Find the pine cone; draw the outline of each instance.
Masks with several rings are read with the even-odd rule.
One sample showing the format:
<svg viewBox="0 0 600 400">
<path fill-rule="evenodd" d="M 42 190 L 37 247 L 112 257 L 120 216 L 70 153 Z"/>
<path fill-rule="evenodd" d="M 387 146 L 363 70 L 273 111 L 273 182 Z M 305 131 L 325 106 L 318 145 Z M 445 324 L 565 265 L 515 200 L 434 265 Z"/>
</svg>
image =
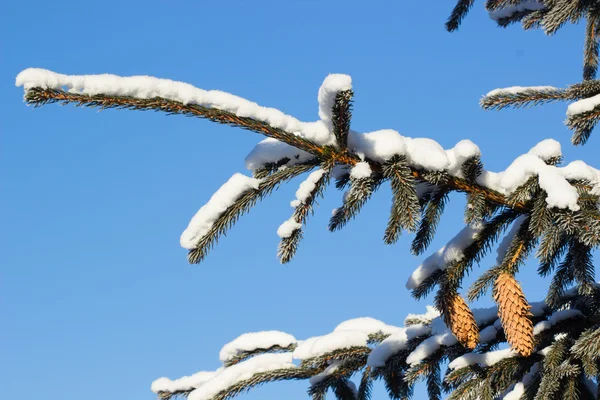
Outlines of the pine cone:
<svg viewBox="0 0 600 400">
<path fill-rule="evenodd" d="M 479 330 L 474 317 L 466 301 L 458 294 L 454 293 L 448 298 L 447 305 L 447 312 L 443 313 L 445 322 L 448 326 L 461 345 L 471 350 L 475 348 L 479 342 Z"/>
<path fill-rule="evenodd" d="M 500 319 L 508 342 L 513 350 L 523 356 L 528 356 L 532 354 L 533 348 L 533 324 L 530 318 L 530 307 L 523 293 L 520 285 L 513 276 L 507 273 L 503 273 L 499 275 L 494 284 L 494 299 L 498 305 Z"/>
</svg>

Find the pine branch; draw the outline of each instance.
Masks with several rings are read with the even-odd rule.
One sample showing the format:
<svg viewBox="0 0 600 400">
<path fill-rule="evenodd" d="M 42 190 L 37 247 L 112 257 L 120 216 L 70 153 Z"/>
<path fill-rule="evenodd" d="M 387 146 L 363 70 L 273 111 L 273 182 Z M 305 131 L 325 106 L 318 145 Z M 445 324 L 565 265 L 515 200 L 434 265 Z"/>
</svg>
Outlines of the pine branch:
<svg viewBox="0 0 600 400">
<path fill-rule="evenodd" d="M 538 88 L 532 87 L 514 92 L 507 90 L 500 90 L 484 96 L 480 101 L 481 107 L 486 110 L 500 110 L 508 107 L 517 108 L 535 106 L 552 102 L 570 100 L 572 95 L 568 90 L 553 87 L 547 88 Z"/>
</svg>

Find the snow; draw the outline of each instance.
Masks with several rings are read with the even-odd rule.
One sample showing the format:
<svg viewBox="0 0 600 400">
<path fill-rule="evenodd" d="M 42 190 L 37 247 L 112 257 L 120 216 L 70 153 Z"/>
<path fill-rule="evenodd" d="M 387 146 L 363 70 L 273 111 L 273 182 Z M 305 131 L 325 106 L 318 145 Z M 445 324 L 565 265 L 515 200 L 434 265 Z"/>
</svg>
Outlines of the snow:
<svg viewBox="0 0 600 400">
<path fill-rule="evenodd" d="M 368 163 L 363 161 L 362 161 L 358 163 L 351 169 L 350 176 L 351 178 L 356 179 L 360 179 L 367 178 L 371 176 L 372 171 Z"/>
<path fill-rule="evenodd" d="M 153 382 L 151 386 L 152 392 L 156 393 L 163 392 L 170 393 L 188 391 L 198 387 L 214 377 L 219 371 L 200 371 L 200 372 L 174 380 L 164 377 L 158 379 Z"/>
<path fill-rule="evenodd" d="M 553 139 L 545 139 L 540 142 L 530 149 L 528 153 L 533 155 L 545 161 L 562 156 L 562 151 L 561 146 L 559 142 Z"/>
<path fill-rule="evenodd" d="M 591 111 L 600 104 L 600 95 L 595 95 L 595 96 L 579 100 L 575 102 L 570 104 L 567 109 L 567 117 L 571 117 L 577 114 L 586 112 Z"/>
<path fill-rule="evenodd" d="M 334 330 L 334 332 L 339 331 L 356 331 L 363 332 L 369 334 L 383 333 L 384 334 L 391 334 L 397 332 L 403 328 L 398 327 L 394 326 L 388 325 L 381 321 L 370 317 L 360 317 L 345 321 L 339 324 Z"/>
<path fill-rule="evenodd" d="M 245 165 L 247 169 L 253 172 L 262 168 L 267 164 L 271 163 L 275 163 L 285 158 L 290 160 L 285 165 L 289 166 L 310 160 L 315 157 L 309 153 L 277 140 L 273 138 L 266 138 L 258 143 L 246 157 L 245 161 Z"/>
<path fill-rule="evenodd" d="M 383 367 L 388 359 L 402 350 L 405 349 L 408 342 L 416 337 L 428 334 L 430 330 L 429 326 L 417 324 L 405 328 L 401 328 L 398 332 L 392 334 L 376 346 L 369 355 L 367 361 L 367 365 L 373 368 Z"/>
<path fill-rule="evenodd" d="M 319 117 L 324 121 L 331 121 L 332 115 L 332 108 L 334 104 L 336 95 L 340 92 L 350 90 L 352 89 L 352 80 L 350 76 L 342 74 L 331 74 L 326 77 L 318 91 L 319 111 Z"/>
<path fill-rule="evenodd" d="M 457 177 L 464 178 L 462 174 L 462 166 L 466 160 L 475 156 L 481 156 L 481 152 L 478 146 L 469 140 L 460 140 L 452 149 L 446 150 L 446 155 L 449 163 L 447 169 L 450 174 Z"/>
<path fill-rule="evenodd" d="M 426 305 L 426 312 L 423 314 L 408 314 L 405 319 L 405 326 L 407 321 L 411 320 L 415 321 L 419 321 L 423 324 L 429 324 L 435 318 L 440 316 L 439 310 L 433 306 L 429 305 Z"/>
<path fill-rule="evenodd" d="M 424 359 L 436 352 L 441 346 L 451 346 L 457 343 L 457 339 L 445 325 L 441 317 L 434 318 L 430 324 L 431 334 L 432 336 L 426 339 L 417 346 L 408 356 L 406 360 L 407 363 L 412 366 L 420 363 Z"/>
<path fill-rule="evenodd" d="M 521 226 L 523 222 L 527 217 L 521 214 L 514 222 L 510 230 L 504 237 L 498 246 L 497 251 L 496 264 L 500 265 L 503 261 L 510 246 L 514 238 Z"/>
<path fill-rule="evenodd" d="M 65 89 L 72 93 L 90 95 L 103 94 L 113 96 L 126 96 L 142 99 L 148 99 L 159 97 L 185 104 L 193 104 L 205 107 L 218 109 L 230 112 L 240 117 L 249 117 L 268 124 L 273 127 L 296 133 L 305 138 L 320 144 L 333 144 L 333 137 L 326 122 L 322 121 L 310 122 L 302 122 L 276 109 L 264 107 L 240 97 L 224 92 L 216 90 L 203 90 L 187 83 L 147 76 L 140 76 L 122 77 L 108 74 L 94 75 L 65 75 L 42 69 L 30 68 L 19 73 L 16 79 L 16 86 L 23 86 L 26 91 L 36 87 L 56 89 Z M 344 87 L 351 82 L 349 76 L 331 75 L 323 83 L 319 92 L 319 113 L 328 106 L 334 92 Z"/>
<path fill-rule="evenodd" d="M 190 249 L 194 249 L 197 244 L 209 231 L 212 227 L 215 221 L 248 190 L 258 189 L 259 184 L 259 180 L 236 173 L 224 184 L 217 190 L 206 204 L 200 208 L 191 220 L 188 226 L 181 236 L 180 243 L 183 248 Z"/>
<path fill-rule="evenodd" d="M 300 341 L 293 354 L 294 359 L 304 360 L 322 355 L 336 350 L 354 347 L 362 347 L 367 345 L 368 338 L 368 334 L 360 331 L 346 330 L 340 330 L 321 336 L 310 338 L 304 341 Z"/>
<path fill-rule="evenodd" d="M 340 360 L 334 360 L 326 369 L 319 373 L 313 376 L 309 379 L 309 383 L 313 386 L 321 382 L 336 372 L 339 368 L 342 363 Z"/>
<path fill-rule="evenodd" d="M 567 319 L 575 318 L 583 315 L 579 310 L 573 309 L 564 309 L 566 310 L 561 310 L 554 313 L 546 320 L 538 323 L 534 326 L 534 335 L 537 335 L 546 330 L 550 328 L 556 324 Z"/>
<path fill-rule="evenodd" d="M 528 385 L 539 371 L 539 363 L 534 363 L 530 369 L 527 374 L 524 375 L 522 381 L 514 385 L 510 391 L 504 395 L 503 400 L 520 400 L 525 391 L 526 386 Z"/>
<path fill-rule="evenodd" d="M 510 17 L 517 12 L 521 12 L 530 10 L 534 11 L 537 10 L 541 10 L 545 8 L 544 4 L 540 1 L 536 0 L 529 0 L 518 4 L 501 8 L 499 9 L 489 11 L 490 18 L 497 21 L 501 19 Z"/>
<path fill-rule="evenodd" d="M 263 331 L 259 332 L 246 333 L 241 335 L 232 341 L 228 343 L 221 349 L 219 357 L 222 362 L 226 362 L 245 352 L 249 352 L 258 349 L 267 349 L 274 346 L 278 346 L 284 348 L 296 343 L 296 339 L 292 335 L 278 331 Z"/>
<path fill-rule="evenodd" d="M 317 182 L 322 178 L 326 171 L 322 169 L 317 170 L 308 175 L 307 179 L 302 182 L 299 187 L 296 193 L 296 199 L 291 202 L 291 206 L 295 208 L 302 204 L 304 204 L 316 187 Z"/>
<path fill-rule="evenodd" d="M 102 94 L 118 96 L 128 96 L 143 99 L 153 98 L 157 96 L 186 104 L 194 104 L 226 111 L 241 117 L 250 117 L 279 129 L 299 135 L 320 145 L 332 145 L 335 141 L 331 125 L 331 107 L 338 92 L 352 89 L 352 80 L 348 75 L 332 74 L 325 78 L 318 92 L 320 121 L 312 122 L 303 122 L 276 109 L 264 107 L 235 95 L 215 90 L 203 90 L 186 83 L 146 76 L 121 77 L 113 75 L 64 75 L 41 69 L 30 68 L 21 72 L 16 79 L 16 83 L 27 91 L 35 87 L 61 89 L 88 95 Z M 567 208 L 574 211 L 579 209 L 577 192 L 566 179 L 589 179 L 594 186 L 595 193 L 600 193 L 600 172 L 582 162 L 574 162 L 563 168 L 546 165 L 544 161 L 560 154 L 560 145 L 554 140 L 544 140 L 534 147 L 530 152 L 519 157 L 503 172 L 482 171 L 476 183 L 507 196 L 533 176 L 539 176 L 540 187 L 547 192 L 547 207 Z M 447 150 L 434 140 L 426 138 L 413 138 L 402 136 L 396 130 L 386 129 L 365 133 L 359 133 L 351 130 L 349 136 L 349 149 L 362 158 L 382 163 L 397 155 L 404 155 L 411 167 L 431 171 L 446 171 L 453 176 L 462 178 L 461 167 L 466 159 L 482 153 L 472 141 L 464 140 Z M 259 142 L 246 158 L 246 167 L 254 172 L 266 164 L 289 158 L 287 166 L 314 158 L 308 153 L 271 138 Z M 600 104 L 600 95 L 578 101 L 569 106 L 568 115 L 590 110 Z M 494 11 L 495 15 L 510 13 L 523 8 L 541 7 L 540 3 L 531 1 Z M 554 90 L 554 87 L 515 87 L 491 91 L 488 96 L 500 93 L 518 93 L 524 90 Z M 201 234 L 201 229 L 199 233 L 184 233 L 181 244 L 188 248 L 193 248 Z M 364 177 L 368 172 L 367 165 L 360 163 L 352 169 L 354 177 Z"/>
<path fill-rule="evenodd" d="M 497 336 L 498 330 L 494 325 L 490 325 L 481 330 L 479 334 L 479 342 L 482 343 L 488 343 L 494 340 Z"/>
<path fill-rule="evenodd" d="M 478 364 L 483 367 L 489 367 L 504 359 L 517 356 L 517 353 L 513 350 L 509 348 L 505 349 L 483 353 L 468 353 L 454 359 L 447 367 L 452 370 L 457 369 L 464 368 L 471 365 Z"/>
<path fill-rule="evenodd" d="M 514 86 L 512 87 L 500 88 L 492 90 L 485 95 L 484 98 L 490 97 L 498 95 L 514 95 L 530 91 L 553 91 L 561 89 L 551 86 L 530 86 L 526 87 L 518 86 Z"/>
<path fill-rule="evenodd" d="M 286 238 L 290 237 L 295 231 L 299 230 L 302 226 L 302 224 L 295 221 L 294 217 L 291 217 L 291 218 L 285 221 L 278 227 L 277 232 L 278 236 L 283 239 Z"/>
<path fill-rule="evenodd" d="M 224 369 L 219 372 L 211 379 L 207 381 L 189 394 L 188 400 L 208 400 L 212 398 L 220 392 L 242 381 L 246 380 L 259 373 L 283 369 L 291 369 L 298 368 L 292 362 L 292 353 L 286 352 L 287 353 L 263 354 L 259 355 Z"/>
<path fill-rule="evenodd" d="M 406 147 L 405 138 L 396 131 L 390 129 L 386 129 L 362 134 L 351 131 L 348 138 L 348 143 L 349 149 L 354 150 L 362 158 L 367 158 L 382 163 L 396 155 L 404 155 L 406 152 Z"/>
<path fill-rule="evenodd" d="M 407 282 L 406 287 L 410 290 L 416 289 L 426 279 L 438 270 L 443 270 L 452 262 L 460 261 L 464 256 L 463 252 L 465 248 L 469 246 L 481 231 L 483 228 L 483 224 L 477 223 L 468 225 L 464 228 L 452 239 L 448 243 L 435 253 L 426 258 L 414 271 Z"/>
</svg>

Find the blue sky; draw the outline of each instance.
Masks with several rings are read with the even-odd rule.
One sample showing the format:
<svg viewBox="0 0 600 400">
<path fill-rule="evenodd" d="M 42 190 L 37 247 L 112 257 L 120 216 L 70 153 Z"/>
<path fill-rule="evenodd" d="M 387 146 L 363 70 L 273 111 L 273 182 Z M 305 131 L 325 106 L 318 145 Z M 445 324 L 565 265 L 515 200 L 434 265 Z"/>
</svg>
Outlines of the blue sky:
<svg viewBox="0 0 600 400">
<path fill-rule="evenodd" d="M 494 88 L 517 85 L 567 85 L 581 80 L 582 27 L 567 27 L 552 38 L 517 28 L 497 29 L 478 3 L 457 34 L 446 33 L 443 26 L 453 2 L 378 2 L 297 0 L 293 1 L 170 2 L 144 1 L 113 2 L 45 1 L 7 2 L 0 14 L 0 98 L 3 106 L 0 130 L 1 251 L 0 268 L 0 373 L 4 398 L 82 400 L 117 398 L 132 400 L 153 399 L 149 383 L 161 376 L 177 377 L 217 366 L 220 346 L 244 332 L 271 329 L 287 331 L 299 338 L 326 333 L 345 319 L 367 315 L 400 325 L 406 313 L 423 311 L 427 301 L 416 302 L 404 288 L 405 280 L 423 257 L 413 257 L 408 250 L 410 236 L 405 234 L 396 246 L 384 246 L 382 239 L 390 203 L 389 189 L 379 191 L 357 219 L 335 235 L 325 230 L 331 210 L 341 202 L 341 193 L 331 187 L 311 219 L 295 261 L 281 266 L 276 259 L 277 228 L 288 216 L 298 181 L 288 184 L 245 216 L 200 266 L 189 266 L 177 239 L 192 215 L 231 174 L 244 171 L 243 158 L 261 137 L 256 134 L 195 119 L 146 112 L 102 111 L 53 106 L 36 109 L 23 105 L 21 88 L 14 87 L 14 76 L 25 67 L 41 67 L 68 74 L 109 73 L 124 75 L 146 74 L 188 82 L 203 88 L 226 90 L 309 121 L 317 118 L 316 92 L 325 75 L 335 72 L 352 74 L 355 92 L 353 129 L 361 131 L 392 128 L 407 136 L 434 138 L 447 148 L 465 137 L 480 145 L 487 169 L 498 170 L 548 136 L 561 141 L 566 158 L 590 160 L 599 139 L 597 133 L 583 149 L 569 145 L 570 132 L 562 125 L 566 106 L 561 104 L 525 111 L 482 112 L 477 103 L 481 95 Z M 306 382 L 270 384 L 243 397 L 249 399 L 305 399 Z M 455 195 L 430 250 L 436 250 L 462 226 L 463 196 Z M 542 299 L 548 282 L 536 277 L 534 261 L 519 275 L 529 299 Z"/>
</svg>

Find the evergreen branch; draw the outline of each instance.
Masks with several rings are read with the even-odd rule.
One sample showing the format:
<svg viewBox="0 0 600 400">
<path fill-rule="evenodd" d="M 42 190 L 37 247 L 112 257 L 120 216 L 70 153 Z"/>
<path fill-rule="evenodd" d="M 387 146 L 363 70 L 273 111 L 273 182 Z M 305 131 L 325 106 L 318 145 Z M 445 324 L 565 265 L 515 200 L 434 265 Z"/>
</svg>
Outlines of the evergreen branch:
<svg viewBox="0 0 600 400">
<path fill-rule="evenodd" d="M 226 400 L 248 391 L 253 388 L 268 382 L 288 380 L 302 380 L 307 379 L 314 374 L 314 371 L 298 368 L 286 368 L 282 369 L 256 373 L 249 378 L 239 382 L 223 390 L 210 400 Z"/>
<path fill-rule="evenodd" d="M 595 79 L 598 66 L 598 48 L 599 44 L 598 40 L 599 20 L 600 15 L 589 13 L 586 23 L 585 38 L 584 55 L 583 78 L 585 81 Z"/>
<path fill-rule="evenodd" d="M 263 122 L 245 117 L 240 117 L 227 111 L 169 100 L 163 98 L 141 99 L 123 96 L 89 95 L 68 92 L 61 90 L 35 87 L 26 91 L 25 98 L 28 103 L 37 106 L 54 103 L 68 104 L 73 102 L 76 106 L 124 109 L 161 111 L 171 114 L 179 114 L 209 119 L 214 122 L 240 127 L 249 130 L 271 137 L 314 155 L 321 160 L 331 160 L 338 164 L 353 166 L 360 161 L 359 157 L 345 150 L 341 151 L 329 146 L 321 146 L 299 136 L 271 126 Z M 480 185 L 469 183 L 463 179 L 455 177 L 451 177 L 446 174 L 444 184 L 448 189 L 466 193 L 481 194 L 490 202 L 502 205 L 507 205 L 505 195 Z M 434 177 L 429 173 L 411 168 L 413 176 L 416 181 L 430 181 Z M 371 162 L 372 171 L 381 171 L 382 166 L 377 163 Z M 513 207 L 522 210 L 527 210 L 526 204 L 517 204 Z"/>
<path fill-rule="evenodd" d="M 466 14 L 468 13 L 474 2 L 474 0 L 458 0 L 456 5 L 452 11 L 452 12 L 446 23 L 446 27 L 447 31 L 452 32 L 457 30 Z"/>
<path fill-rule="evenodd" d="M 568 100 L 572 99 L 571 94 L 568 90 L 553 87 L 547 88 L 546 87 L 538 88 L 527 88 L 514 92 L 507 90 L 503 90 L 495 91 L 483 97 L 480 101 L 481 107 L 486 110 L 500 110 L 509 107 L 517 108 L 535 106 L 545 104 L 551 102 Z"/>
<path fill-rule="evenodd" d="M 305 225 L 308 217 L 313 211 L 313 206 L 317 198 L 323 195 L 324 190 L 329 182 L 331 168 L 334 166 L 330 163 L 322 165 L 322 174 L 314 183 L 314 187 L 310 192 L 308 196 L 295 207 L 294 212 L 291 218 L 295 223 L 301 226 L 294 230 L 290 236 L 284 237 L 281 240 L 278 247 L 278 255 L 280 262 L 284 264 L 290 261 L 296 253 L 299 243 L 303 236 L 302 225 Z"/>
<path fill-rule="evenodd" d="M 371 367 L 367 366 L 363 371 L 360 384 L 357 393 L 356 400 L 370 400 L 372 394 L 373 380 L 371 376 Z"/>
<path fill-rule="evenodd" d="M 353 90 L 347 90 L 338 93 L 335 98 L 333 107 L 332 108 L 332 119 L 333 131 L 339 149 L 343 151 L 347 149 L 348 136 L 350 127 L 350 122 L 352 114 L 352 104 Z"/>
<path fill-rule="evenodd" d="M 358 158 L 346 152 L 332 152 L 329 146 L 320 146 L 302 137 L 271 126 L 264 122 L 247 117 L 240 117 L 230 112 L 213 108 L 205 107 L 194 104 L 184 104 L 180 102 L 157 97 L 150 99 L 141 99 L 124 96 L 110 96 L 99 94 L 93 96 L 76 93 L 72 93 L 56 89 L 46 89 L 35 87 L 26 91 L 25 98 L 26 102 L 35 106 L 57 103 L 65 104 L 74 103 L 78 106 L 91 107 L 99 107 L 103 109 L 119 109 L 164 111 L 168 114 L 178 114 L 209 119 L 210 121 L 238 127 L 256 132 L 265 136 L 277 139 L 299 149 L 325 159 L 335 155 L 337 162 L 344 164 L 355 164 Z"/>
<path fill-rule="evenodd" d="M 411 252 L 415 255 L 420 255 L 427 249 L 434 236 L 446 203 L 448 199 L 448 193 L 444 190 L 437 190 L 434 193 L 422 209 L 422 214 L 419 226 L 411 245 Z"/>
<path fill-rule="evenodd" d="M 286 347 L 283 347 L 276 345 L 266 348 L 258 348 L 251 351 L 244 351 L 240 353 L 234 357 L 224 362 L 224 367 L 230 367 L 257 355 L 268 353 L 287 352 L 292 352 L 296 348 L 296 343 Z"/>
<path fill-rule="evenodd" d="M 209 231 L 201 238 L 194 249 L 190 250 L 188 257 L 189 262 L 195 264 L 201 262 L 217 241 L 219 237 L 227 231 L 241 216 L 247 212 L 255 205 L 257 201 L 269 194 L 282 183 L 296 176 L 309 171 L 315 167 L 315 162 L 311 162 L 304 164 L 300 164 L 283 169 L 261 180 L 257 189 L 250 189 L 243 193 L 234 203 L 234 204 L 222 213 L 213 224 Z"/>
<path fill-rule="evenodd" d="M 348 192 L 344 196 L 344 202 L 342 206 L 334 211 L 329 223 L 329 230 L 333 231 L 341 229 L 346 223 L 357 215 L 376 189 L 380 186 L 384 179 L 383 175 L 374 174 L 370 177 L 366 178 L 351 178 L 351 186 Z"/>
<path fill-rule="evenodd" d="M 393 201 L 388 223 L 385 233 L 384 240 L 385 244 L 393 244 L 398 240 L 402 229 L 413 231 L 416 229 L 419 218 L 420 208 L 415 186 L 415 182 L 405 157 L 401 156 L 395 156 L 383 165 L 383 176 L 390 181 L 393 194 Z"/>
</svg>

